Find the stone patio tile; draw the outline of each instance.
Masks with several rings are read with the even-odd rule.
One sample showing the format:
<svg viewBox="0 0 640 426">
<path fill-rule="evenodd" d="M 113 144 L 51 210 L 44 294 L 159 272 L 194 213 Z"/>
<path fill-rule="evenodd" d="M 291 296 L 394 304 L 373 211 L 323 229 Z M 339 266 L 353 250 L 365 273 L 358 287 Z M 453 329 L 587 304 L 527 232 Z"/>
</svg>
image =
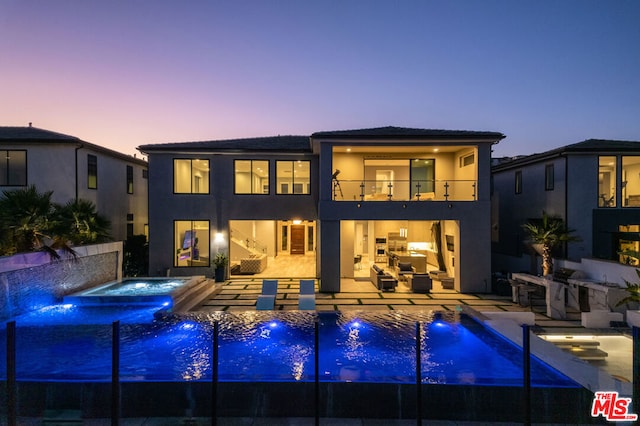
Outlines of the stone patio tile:
<svg viewBox="0 0 640 426">
<path fill-rule="evenodd" d="M 384 311 L 388 311 L 389 309 L 387 305 L 375 305 L 365 306 L 359 305 L 361 306 L 347 305 L 337 305 L 338 310 L 341 311 L 363 311 L 361 310 L 372 311 L 377 310 Z"/>
<path fill-rule="evenodd" d="M 213 297 L 210 298 L 210 300 L 216 300 L 214 299 L 223 300 L 229 300 L 237 298 L 239 296 L 236 294 L 218 294 Z"/>
<path fill-rule="evenodd" d="M 492 305 L 489 305 L 485 306 L 480 306 L 475 309 L 481 312 L 505 312 L 505 310 L 500 308 L 499 306 Z"/>
<path fill-rule="evenodd" d="M 474 295 L 481 299 L 488 299 L 496 301 L 501 301 L 510 302 L 512 301 L 511 296 L 497 296 L 492 294 L 486 293 L 488 294 L 479 293 Z"/>
<path fill-rule="evenodd" d="M 410 306 L 414 306 L 427 307 L 433 309 L 442 309 L 442 304 L 435 303 L 431 302 L 432 303 L 415 303 L 412 305 L 408 305 Z"/>
<path fill-rule="evenodd" d="M 334 295 L 336 300 L 350 298 L 365 298 L 369 299 L 376 298 L 380 298 L 379 293 L 375 292 L 367 293 L 359 292 L 361 293 L 335 293 Z"/>
<path fill-rule="evenodd" d="M 387 305 L 393 303 L 398 304 L 402 304 L 402 300 L 382 299 L 360 299 L 363 305 L 367 306 L 370 305 Z M 408 304 L 408 300 L 406 300 L 407 305 Z"/>
<path fill-rule="evenodd" d="M 331 293 L 316 293 L 316 300 L 319 299 L 334 299 L 334 295 Z"/>
<path fill-rule="evenodd" d="M 208 306 L 210 305 L 206 305 L 198 308 L 198 311 L 202 312 L 206 312 L 223 311 L 227 309 L 227 305 L 214 305 Z"/>
<path fill-rule="evenodd" d="M 406 299 L 413 298 L 414 295 L 410 293 L 402 293 L 384 292 L 386 293 L 381 293 L 382 298 L 387 299 Z"/>
<path fill-rule="evenodd" d="M 255 308 L 252 309 L 245 306 L 228 306 L 227 310 L 225 311 L 233 312 L 246 311 L 251 310 L 255 310 Z"/>
<path fill-rule="evenodd" d="M 478 297 L 474 295 L 470 294 L 450 293 L 442 293 L 432 292 L 431 295 L 434 299 L 451 299 L 468 300 L 466 299 L 473 300 L 478 300 Z"/>
<path fill-rule="evenodd" d="M 255 299 L 252 300 L 233 300 L 225 301 L 225 305 L 226 304 L 230 306 L 249 306 L 257 304 Z"/>
<path fill-rule="evenodd" d="M 360 305 L 360 303 L 359 299 L 333 299 L 329 300 L 316 300 L 316 305 L 340 304 L 349 305 Z"/>
<path fill-rule="evenodd" d="M 321 311 L 325 312 L 330 311 L 335 311 L 335 309 L 333 305 L 316 305 L 316 311 Z"/>
<path fill-rule="evenodd" d="M 423 305 L 390 305 L 393 310 L 396 311 L 407 311 L 412 312 L 419 311 L 440 310 L 442 309 L 440 305 L 435 306 Z"/>
</svg>

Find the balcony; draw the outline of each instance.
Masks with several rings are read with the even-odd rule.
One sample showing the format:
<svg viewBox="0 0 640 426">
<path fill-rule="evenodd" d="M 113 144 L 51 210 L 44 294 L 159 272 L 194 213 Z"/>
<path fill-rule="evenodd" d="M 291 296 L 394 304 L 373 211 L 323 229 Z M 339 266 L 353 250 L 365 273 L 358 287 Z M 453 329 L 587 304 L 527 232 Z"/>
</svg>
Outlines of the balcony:
<svg viewBox="0 0 640 426">
<path fill-rule="evenodd" d="M 370 180 L 344 180 L 332 179 L 332 201 L 455 201 L 477 201 L 477 180 L 394 180 L 390 181 Z"/>
</svg>

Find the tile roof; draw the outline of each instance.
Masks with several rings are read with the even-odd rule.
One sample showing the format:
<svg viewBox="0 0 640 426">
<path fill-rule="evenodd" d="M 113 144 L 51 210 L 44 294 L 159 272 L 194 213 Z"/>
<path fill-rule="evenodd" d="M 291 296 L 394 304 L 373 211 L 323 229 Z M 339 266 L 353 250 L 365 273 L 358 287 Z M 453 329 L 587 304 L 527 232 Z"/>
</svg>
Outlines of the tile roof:
<svg viewBox="0 0 640 426">
<path fill-rule="evenodd" d="M 73 136 L 33 127 L 16 127 L 0 126 L 0 140 L 31 141 L 57 141 L 80 142 L 82 141 L 78 138 Z"/>
<path fill-rule="evenodd" d="M 491 168 L 495 171 L 506 170 L 512 168 L 539 161 L 544 161 L 549 158 L 567 154 L 594 153 L 612 154 L 625 153 L 640 155 L 640 141 L 605 140 L 601 139 L 589 139 L 584 141 L 568 145 L 547 151 L 526 156 L 517 156 L 510 160 L 500 159 L 498 163 Z"/>
<path fill-rule="evenodd" d="M 333 131 L 316 132 L 310 136 L 314 138 L 365 139 L 386 139 L 390 138 L 401 139 L 436 138 L 437 139 L 482 139 L 486 138 L 498 140 L 502 139 L 506 136 L 500 132 L 453 130 L 431 129 L 405 128 L 401 127 L 388 126 L 376 128 Z"/>
<path fill-rule="evenodd" d="M 219 140 L 188 142 L 180 142 L 142 145 L 137 148 L 143 152 L 168 150 L 191 151 L 229 151 L 233 152 L 242 151 L 249 151 L 268 152 L 272 151 L 299 152 L 311 152 L 310 140 L 308 136 L 292 136 L 278 136 Z"/>
</svg>

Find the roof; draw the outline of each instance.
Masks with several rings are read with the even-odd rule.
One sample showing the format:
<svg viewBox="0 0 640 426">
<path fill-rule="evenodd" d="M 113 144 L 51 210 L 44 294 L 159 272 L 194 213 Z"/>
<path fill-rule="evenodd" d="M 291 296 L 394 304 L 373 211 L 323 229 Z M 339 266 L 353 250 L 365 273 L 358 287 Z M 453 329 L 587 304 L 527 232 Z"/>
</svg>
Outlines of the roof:
<svg viewBox="0 0 640 426">
<path fill-rule="evenodd" d="M 146 161 L 123 153 L 88 142 L 84 141 L 77 137 L 34 127 L 30 125 L 27 127 L 18 127 L 0 126 L 0 143 L 5 142 L 25 143 L 46 144 L 72 144 L 94 150 L 115 158 L 145 166 L 148 165 Z"/>
<path fill-rule="evenodd" d="M 309 136 L 301 136 L 291 135 L 289 136 L 277 136 L 249 138 L 187 142 L 179 142 L 141 145 L 137 149 L 143 152 L 160 151 L 168 150 L 171 151 L 226 151 L 234 152 L 243 151 L 266 152 L 276 151 L 283 152 L 311 152 L 310 141 Z"/>
<path fill-rule="evenodd" d="M 0 126 L 0 140 L 6 141 L 9 140 L 13 141 L 32 142 L 58 141 L 75 142 L 82 142 L 79 138 L 72 136 L 47 130 L 36 128 L 31 126 L 27 127 L 10 127 Z"/>
<path fill-rule="evenodd" d="M 500 159 L 498 163 L 491 168 L 495 171 L 500 171 L 522 166 L 526 164 L 542 161 L 546 161 L 550 158 L 570 154 L 610 154 L 631 153 L 636 155 L 640 155 L 640 141 L 602 140 L 604 139 L 589 139 L 584 141 L 568 145 L 544 152 L 530 155 L 513 157 L 509 162 L 504 159 Z"/>
<path fill-rule="evenodd" d="M 436 139 L 449 139 L 453 140 L 466 139 L 484 139 L 501 140 L 506 136 L 498 132 L 478 131 L 456 130 L 428 129 L 408 128 L 388 126 L 384 127 L 350 130 L 332 131 L 316 132 L 310 136 L 315 139 L 419 139 L 431 138 Z"/>
</svg>

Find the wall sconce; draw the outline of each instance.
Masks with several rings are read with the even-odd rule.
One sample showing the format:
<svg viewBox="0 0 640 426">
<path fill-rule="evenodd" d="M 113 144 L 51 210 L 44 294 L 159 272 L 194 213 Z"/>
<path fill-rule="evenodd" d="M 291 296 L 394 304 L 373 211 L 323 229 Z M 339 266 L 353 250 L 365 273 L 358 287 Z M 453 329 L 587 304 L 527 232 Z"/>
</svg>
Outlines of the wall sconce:
<svg viewBox="0 0 640 426">
<path fill-rule="evenodd" d="M 294 220 L 291 222 L 295 225 L 299 225 L 303 222 L 301 220 L 297 219 L 295 220 Z"/>
<path fill-rule="evenodd" d="M 224 242 L 224 238 L 223 233 L 219 232 L 217 232 L 216 234 L 215 232 L 214 242 L 217 244 L 223 243 Z"/>
</svg>

